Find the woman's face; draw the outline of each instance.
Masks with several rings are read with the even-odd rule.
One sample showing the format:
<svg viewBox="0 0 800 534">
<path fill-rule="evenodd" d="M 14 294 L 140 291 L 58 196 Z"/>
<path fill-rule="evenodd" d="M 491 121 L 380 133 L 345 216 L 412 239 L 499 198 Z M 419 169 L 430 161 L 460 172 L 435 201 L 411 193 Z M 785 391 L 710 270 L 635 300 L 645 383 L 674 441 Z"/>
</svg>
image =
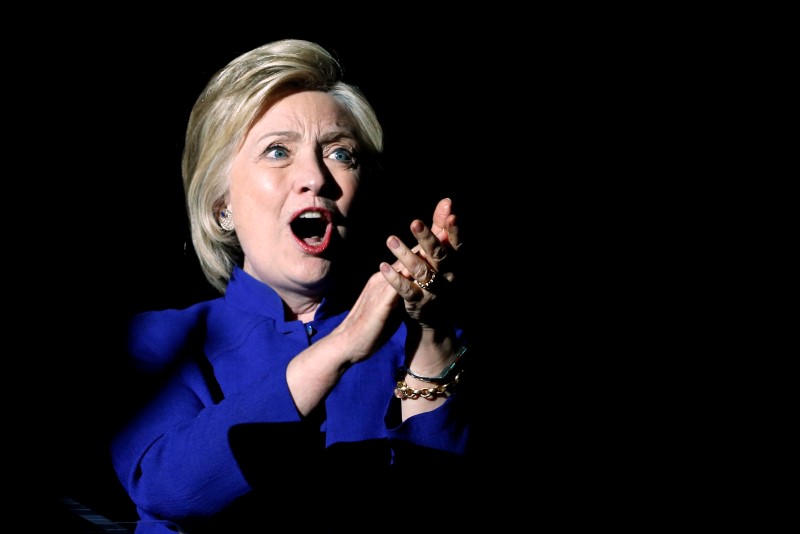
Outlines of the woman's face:
<svg viewBox="0 0 800 534">
<path fill-rule="evenodd" d="M 280 294 L 293 293 L 309 296 L 318 295 L 331 268 L 331 256 L 346 234 L 349 214 L 360 177 L 359 163 L 356 159 L 359 147 L 354 131 L 354 123 L 348 112 L 331 95 L 316 91 L 305 91 L 286 96 L 273 105 L 253 126 L 232 163 L 228 201 L 237 235 L 244 252 L 244 271 L 272 287 Z"/>
</svg>

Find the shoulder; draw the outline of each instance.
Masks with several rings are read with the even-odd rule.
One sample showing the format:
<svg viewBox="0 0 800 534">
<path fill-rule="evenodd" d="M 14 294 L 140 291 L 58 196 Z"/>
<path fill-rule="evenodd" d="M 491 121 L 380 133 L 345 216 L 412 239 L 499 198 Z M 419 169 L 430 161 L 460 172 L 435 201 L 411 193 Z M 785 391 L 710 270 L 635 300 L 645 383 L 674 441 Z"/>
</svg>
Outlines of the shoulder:
<svg viewBox="0 0 800 534">
<path fill-rule="evenodd" d="M 128 352 L 135 362 L 136 366 L 146 371 L 158 371 L 185 353 L 186 349 L 193 344 L 195 340 L 201 338 L 206 326 L 206 319 L 209 313 L 222 299 L 215 299 L 196 304 L 184 309 L 170 309 L 144 312 L 133 316 L 129 324 L 127 344 Z"/>
</svg>

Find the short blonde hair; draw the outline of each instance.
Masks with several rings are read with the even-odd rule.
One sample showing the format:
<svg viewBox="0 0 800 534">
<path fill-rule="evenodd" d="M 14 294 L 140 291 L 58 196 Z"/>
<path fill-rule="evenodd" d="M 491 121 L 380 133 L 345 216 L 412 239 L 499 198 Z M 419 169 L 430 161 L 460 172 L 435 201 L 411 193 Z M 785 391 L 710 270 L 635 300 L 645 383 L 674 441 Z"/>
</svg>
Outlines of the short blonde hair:
<svg viewBox="0 0 800 534">
<path fill-rule="evenodd" d="M 356 127 L 356 135 L 362 145 L 360 154 L 368 162 L 383 151 L 383 132 L 374 110 L 358 87 L 343 82 L 341 65 L 329 52 L 315 43 L 303 40 L 287 39 L 266 44 L 240 55 L 212 77 L 192 108 L 187 128 L 182 163 L 182 174 L 193 245 L 206 279 L 223 294 L 234 267 L 242 261 L 242 250 L 235 233 L 226 231 L 219 226 L 218 217 L 229 187 L 229 170 L 232 161 L 252 126 L 275 101 L 291 93 L 306 90 L 318 90 L 332 95 L 352 114 Z"/>
</svg>

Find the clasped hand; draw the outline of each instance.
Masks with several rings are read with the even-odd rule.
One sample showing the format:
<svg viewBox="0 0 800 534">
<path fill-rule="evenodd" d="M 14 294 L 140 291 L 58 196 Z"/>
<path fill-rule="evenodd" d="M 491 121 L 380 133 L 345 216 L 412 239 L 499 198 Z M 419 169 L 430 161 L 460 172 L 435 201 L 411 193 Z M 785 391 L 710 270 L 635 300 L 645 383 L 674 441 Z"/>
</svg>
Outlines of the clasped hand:
<svg viewBox="0 0 800 534">
<path fill-rule="evenodd" d="M 453 268 L 458 250 L 462 244 L 459 237 L 459 229 L 450 199 L 442 199 L 437 205 L 434 211 L 432 224 L 429 228 L 424 222 L 418 219 L 413 221 L 409 227 L 418 244 L 409 249 L 397 236 L 390 236 L 385 243 L 397 259 L 390 269 L 382 269 L 385 278 L 403 300 L 409 318 L 418 322 L 423 329 L 436 327 L 436 321 L 442 318 L 436 313 L 442 310 L 442 306 L 433 306 L 432 303 L 446 294 L 455 277 Z"/>
<path fill-rule="evenodd" d="M 452 200 L 443 198 L 435 208 L 430 228 L 420 220 L 412 221 L 410 228 L 418 243 L 410 249 L 397 236 L 389 236 L 386 242 L 389 249 L 397 259 L 394 263 L 382 262 L 378 273 L 371 276 L 346 318 L 333 332 L 331 338 L 341 340 L 338 345 L 346 348 L 347 360 L 352 364 L 368 358 L 387 332 L 386 327 L 391 324 L 390 317 L 400 295 L 405 307 L 406 320 L 414 339 L 432 341 L 437 347 L 430 359 L 430 367 L 437 367 L 452 354 L 453 346 L 451 316 L 442 304 L 448 302 L 447 295 L 455 278 L 454 267 L 456 254 L 462 244 L 456 217 L 452 212 Z M 442 336 L 450 341 L 441 344 Z"/>
</svg>

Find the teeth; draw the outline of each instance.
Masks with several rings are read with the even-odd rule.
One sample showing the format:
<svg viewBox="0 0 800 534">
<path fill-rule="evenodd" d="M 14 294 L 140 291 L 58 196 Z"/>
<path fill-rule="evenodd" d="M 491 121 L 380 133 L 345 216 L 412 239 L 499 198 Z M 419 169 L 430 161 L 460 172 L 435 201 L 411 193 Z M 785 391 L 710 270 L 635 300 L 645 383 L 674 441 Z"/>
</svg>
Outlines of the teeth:
<svg viewBox="0 0 800 534">
<path fill-rule="evenodd" d="M 300 214 L 299 218 L 306 219 L 318 219 L 322 218 L 322 213 L 314 211 L 312 212 L 305 212 L 301 214 Z"/>
</svg>

